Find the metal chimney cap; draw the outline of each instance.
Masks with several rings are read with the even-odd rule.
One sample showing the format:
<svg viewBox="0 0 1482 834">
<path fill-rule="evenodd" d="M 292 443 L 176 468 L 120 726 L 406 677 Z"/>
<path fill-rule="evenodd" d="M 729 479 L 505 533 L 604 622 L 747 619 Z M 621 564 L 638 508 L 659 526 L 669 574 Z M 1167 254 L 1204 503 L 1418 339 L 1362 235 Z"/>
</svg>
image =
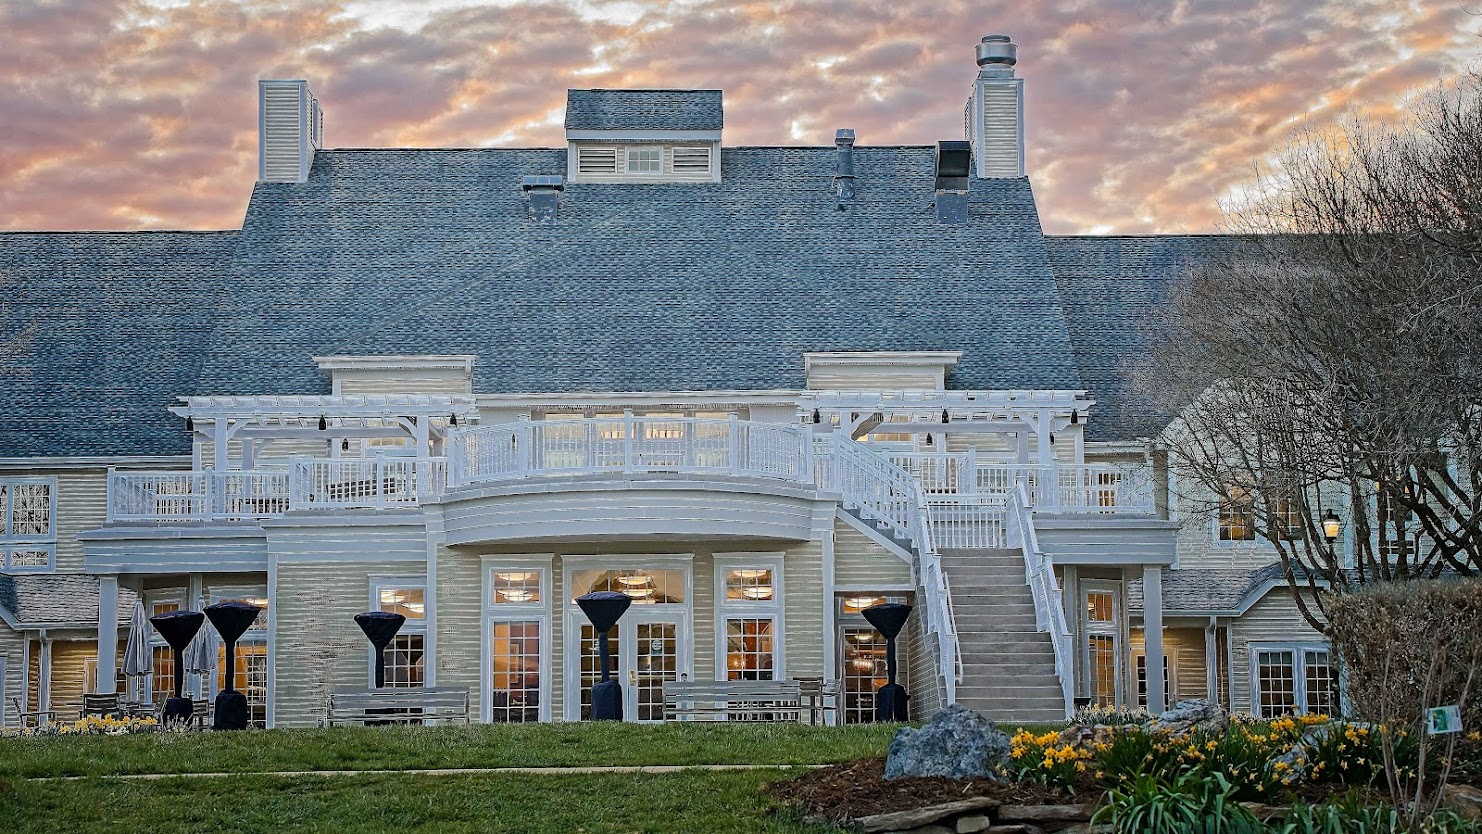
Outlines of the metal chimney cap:
<svg viewBox="0 0 1482 834">
<path fill-rule="evenodd" d="M 1012 67 L 1017 63 L 1017 47 L 1008 35 L 998 34 L 991 34 L 983 37 L 976 47 L 977 65 L 981 67 L 994 64 Z"/>
<path fill-rule="evenodd" d="M 846 128 L 836 129 L 835 140 L 836 145 L 852 145 L 856 138 L 856 133 L 854 129 Z"/>
</svg>

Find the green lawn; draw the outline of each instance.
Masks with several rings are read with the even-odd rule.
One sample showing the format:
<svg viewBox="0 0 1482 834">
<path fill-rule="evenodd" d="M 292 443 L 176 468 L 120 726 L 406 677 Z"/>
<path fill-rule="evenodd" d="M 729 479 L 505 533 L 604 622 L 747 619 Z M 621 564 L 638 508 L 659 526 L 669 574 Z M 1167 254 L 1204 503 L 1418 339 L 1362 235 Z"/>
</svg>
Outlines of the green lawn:
<svg viewBox="0 0 1482 834">
<path fill-rule="evenodd" d="M 103 779 L 51 782 L 0 779 L 0 831 L 30 834 L 149 832 L 156 834 L 331 832 L 339 834 L 396 832 L 562 834 L 573 832 L 708 832 L 764 832 L 814 834 L 835 830 L 805 825 L 793 817 L 771 814 L 761 788 L 779 774 L 771 771 L 696 771 L 669 774 L 611 774 L 563 776 L 509 774 L 437 776 L 402 774 L 351 776 L 176 778 L 153 781 Z"/>
<path fill-rule="evenodd" d="M 817 764 L 883 755 L 895 726 L 810 727 L 796 724 L 731 724 L 686 722 L 652 725 L 608 723 L 451 726 L 430 728 L 378 727 L 113 736 L 0 738 L 0 778 L 140 774 L 509 767 L 519 766 L 755 764 Z"/>
</svg>

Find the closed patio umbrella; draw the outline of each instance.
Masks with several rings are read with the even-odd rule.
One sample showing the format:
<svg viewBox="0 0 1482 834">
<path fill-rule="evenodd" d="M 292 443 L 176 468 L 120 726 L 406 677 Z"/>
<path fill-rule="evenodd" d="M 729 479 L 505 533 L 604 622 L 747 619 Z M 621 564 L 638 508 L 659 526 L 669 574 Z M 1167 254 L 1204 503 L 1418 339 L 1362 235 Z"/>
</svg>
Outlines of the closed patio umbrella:
<svg viewBox="0 0 1482 834">
<path fill-rule="evenodd" d="M 142 677 L 153 671 L 153 658 L 150 643 L 151 628 L 143 602 L 136 602 L 127 637 L 122 665 L 122 671 L 129 682 L 127 696 L 141 700 Z"/>
<path fill-rule="evenodd" d="M 213 628 L 202 628 L 187 648 L 184 658 L 187 673 L 205 676 L 201 691 L 203 696 L 210 692 L 209 676 L 216 671 L 218 638 Z"/>
</svg>

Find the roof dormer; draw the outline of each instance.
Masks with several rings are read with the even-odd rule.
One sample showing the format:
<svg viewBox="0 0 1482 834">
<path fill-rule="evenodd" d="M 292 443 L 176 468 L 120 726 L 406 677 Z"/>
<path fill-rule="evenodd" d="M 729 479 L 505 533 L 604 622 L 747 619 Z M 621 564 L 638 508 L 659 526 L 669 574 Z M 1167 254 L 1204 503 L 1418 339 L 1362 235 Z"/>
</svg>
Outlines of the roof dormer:
<svg viewBox="0 0 1482 834">
<path fill-rule="evenodd" d="M 722 93 L 718 90 L 632 90 L 570 89 L 568 95 L 565 124 L 568 147 L 568 180 L 574 183 L 597 183 L 720 182 L 719 154 L 723 122 Z"/>
</svg>

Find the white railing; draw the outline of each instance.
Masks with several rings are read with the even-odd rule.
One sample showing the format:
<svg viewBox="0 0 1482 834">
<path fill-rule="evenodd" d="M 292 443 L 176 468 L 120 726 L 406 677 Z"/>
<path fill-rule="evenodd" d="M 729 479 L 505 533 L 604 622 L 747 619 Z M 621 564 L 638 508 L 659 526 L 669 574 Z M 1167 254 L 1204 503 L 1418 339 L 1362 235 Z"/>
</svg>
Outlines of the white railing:
<svg viewBox="0 0 1482 834">
<path fill-rule="evenodd" d="M 863 518 L 884 524 L 900 538 L 908 540 L 915 550 L 918 578 L 923 594 L 926 638 L 934 641 L 946 703 L 954 703 L 957 684 L 961 682 L 963 667 L 952 602 L 950 582 L 942 567 L 932 532 L 927 501 L 915 478 L 881 454 L 840 434 L 833 434 L 830 442 L 816 444 L 815 449 L 819 485 L 841 494 L 845 507 L 855 509 Z"/>
<path fill-rule="evenodd" d="M 1005 523 L 1006 496 L 1002 494 L 963 494 L 959 495 L 927 495 L 925 505 L 934 543 L 941 549 L 976 548 L 1006 548 Z"/>
<path fill-rule="evenodd" d="M 345 459 L 329 460 L 293 460 L 287 469 L 206 471 L 143 472 L 109 470 L 107 521 L 214 521 L 277 517 L 291 510 L 334 508 L 380 508 L 413 505 L 440 495 L 446 484 L 447 463 L 445 459 Z"/>
<path fill-rule="evenodd" d="M 976 476 L 976 453 L 970 450 L 965 452 L 951 453 L 933 453 L 889 452 L 887 456 L 892 463 L 905 470 L 918 481 L 923 491 L 928 494 L 945 493 L 977 493 Z"/>
<path fill-rule="evenodd" d="M 1056 482 L 1055 465 L 1004 463 L 977 464 L 975 482 L 976 492 L 1005 495 L 1023 486 L 1031 501 L 1031 506 L 1038 508 L 1048 508 L 1054 504 L 1056 494 L 1052 486 Z"/>
<path fill-rule="evenodd" d="M 1051 635 L 1056 673 L 1060 680 L 1067 719 L 1074 714 L 1074 667 L 1072 637 L 1067 622 L 1062 593 L 1054 574 L 1054 566 L 1049 556 L 1039 549 L 1027 490 L 1022 486 L 1010 495 L 1006 508 L 1006 524 L 1008 545 L 1022 549 L 1026 571 L 1026 582 L 1031 589 L 1035 611 L 1037 631 Z"/>
<path fill-rule="evenodd" d="M 1156 511 L 1151 477 L 1145 467 L 1104 464 L 1062 465 L 1057 466 L 1057 499 L 1059 512 L 1113 514 L 1152 513 Z"/>
<path fill-rule="evenodd" d="M 891 462 L 910 473 L 929 496 L 979 494 L 1006 495 L 1023 485 L 1034 509 L 1045 512 L 1111 514 L 1152 514 L 1155 510 L 1151 478 L 1146 468 L 1141 466 L 1108 464 L 1027 464 L 996 462 L 978 462 L 975 450 L 946 453 L 890 452 L 888 456 Z"/>
<path fill-rule="evenodd" d="M 622 417 L 550 421 L 529 421 L 482 427 L 458 433 L 454 443 L 454 482 L 461 485 L 545 475 L 654 472 L 709 473 L 773 478 L 813 484 L 811 427 L 725 419 L 640 417 L 626 414 Z"/>
</svg>

